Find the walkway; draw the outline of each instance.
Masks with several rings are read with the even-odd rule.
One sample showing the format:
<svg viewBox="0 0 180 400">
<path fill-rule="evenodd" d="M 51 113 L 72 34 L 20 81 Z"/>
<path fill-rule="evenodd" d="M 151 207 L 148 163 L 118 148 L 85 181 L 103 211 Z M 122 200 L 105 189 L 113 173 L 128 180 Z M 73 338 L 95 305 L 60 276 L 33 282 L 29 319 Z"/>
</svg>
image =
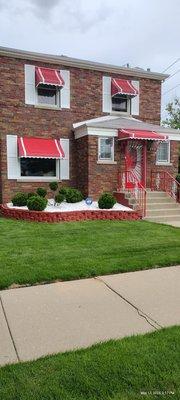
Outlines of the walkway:
<svg viewBox="0 0 180 400">
<path fill-rule="evenodd" d="M 67 282 L 62 282 L 31 287 L 0 291 L 0 365 L 8 363 L 35 359 L 45 355 L 89 346 L 97 342 L 120 338 L 129 335 L 144 333 L 172 325 L 180 324 L 180 266 L 171 267 L 119 274 Z"/>
</svg>

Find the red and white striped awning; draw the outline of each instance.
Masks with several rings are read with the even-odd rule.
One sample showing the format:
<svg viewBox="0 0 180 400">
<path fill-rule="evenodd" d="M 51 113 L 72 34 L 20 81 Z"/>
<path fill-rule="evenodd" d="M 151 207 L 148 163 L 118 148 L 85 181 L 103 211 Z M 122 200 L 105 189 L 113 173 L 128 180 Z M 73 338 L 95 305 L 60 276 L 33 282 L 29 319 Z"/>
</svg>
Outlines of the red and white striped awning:
<svg viewBox="0 0 180 400">
<path fill-rule="evenodd" d="M 35 67 L 35 77 L 36 87 L 40 85 L 40 84 L 51 85 L 62 87 L 64 85 L 64 81 L 60 74 L 60 71 L 56 70 L 57 69 L 52 69 L 40 67 Z"/>
<path fill-rule="evenodd" d="M 169 139 L 170 138 L 166 135 L 158 133 L 154 131 L 143 130 L 129 129 L 120 129 L 118 132 L 118 139 L 123 140 L 131 139 L 148 140 L 152 140 L 165 141 Z"/>
<path fill-rule="evenodd" d="M 46 158 L 59 159 L 64 157 L 65 155 L 62 147 L 60 143 L 60 140 L 54 139 L 49 139 L 30 137 L 18 137 L 18 147 L 19 157 L 22 158 L 22 157 L 27 158 Z"/>
<path fill-rule="evenodd" d="M 111 81 L 111 95 L 114 96 L 118 94 L 127 95 L 133 97 L 137 95 L 138 95 L 139 92 L 138 91 L 133 85 L 131 81 L 129 80 L 118 79 L 112 78 Z"/>
</svg>

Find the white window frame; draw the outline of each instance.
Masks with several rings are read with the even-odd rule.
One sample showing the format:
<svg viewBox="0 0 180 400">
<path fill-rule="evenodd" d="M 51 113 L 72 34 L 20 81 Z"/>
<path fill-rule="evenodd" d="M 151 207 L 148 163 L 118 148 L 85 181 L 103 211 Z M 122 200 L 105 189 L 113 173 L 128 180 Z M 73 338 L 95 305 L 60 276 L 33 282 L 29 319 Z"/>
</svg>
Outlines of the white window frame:
<svg viewBox="0 0 180 400">
<path fill-rule="evenodd" d="M 127 96 L 126 95 L 127 99 L 127 111 L 123 111 L 113 110 L 113 104 L 112 102 L 113 96 L 111 96 L 111 114 L 114 115 L 131 115 L 131 97 Z"/>
<path fill-rule="evenodd" d="M 60 160 L 57 159 L 56 162 L 56 176 L 33 176 L 26 176 L 28 177 L 21 176 L 21 169 L 20 158 L 18 157 L 19 168 L 20 174 L 17 178 L 18 181 L 31 182 L 48 182 L 60 180 Z"/>
<path fill-rule="evenodd" d="M 35 94 L 36 103 L 35 105 L 39 107 L 45 108 L 60 109 L 61 107 L 61 88 L 57 87 L 56 88 L 56 93 L 57 103 L 56 105 L 52 105 L 47 103 L 40 103 L 38 100 L 38 87 L 39 86 L 35 87 L 35 91 L 36 95 Z"/>
<path fill-rule="evenodd" d="M 162 143 L 166 143 L 168 146 L 168 159 L 166 160 L 158 160 L 158 150 L 157 148 L 156 155 L 156 165 L 169 165 L 170 163 L 170 141 L 166 142 L 162 142 Z M 161 144 L 160 142 L 159 147 Z"/>
<path fill-rule="evenodd" d="M 98 138 L 98 162 L 103 163 L 114 163 L 114 137 L 104 136 L 102 136 Z M 101 158 L 100 156 L 101 140 L 107 140 L 105 139 L 111 139 L 113 141 L 112 150 L 111 148 L 111 153 L 112 157 L 110 158 Z"/>
</svg>

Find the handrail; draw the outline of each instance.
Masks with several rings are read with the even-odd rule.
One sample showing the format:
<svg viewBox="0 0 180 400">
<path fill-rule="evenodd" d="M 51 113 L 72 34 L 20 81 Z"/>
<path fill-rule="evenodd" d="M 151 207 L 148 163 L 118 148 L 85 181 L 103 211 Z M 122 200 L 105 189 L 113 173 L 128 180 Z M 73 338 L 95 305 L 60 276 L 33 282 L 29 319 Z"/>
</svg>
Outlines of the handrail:
<svg viewBox="0 0 180 400">
<path fill-rule="evenodd" d="M 180 203 L 180 183 L 167 171 L 159 170 L 161 171 L 151 171 L 151 190 L 160 190 L 165 192 L 169 195 L 175 200 Z"/>
<path fill-rule="evenodd" d="M 137 205 L 137 208 L 143 217 L 147 216 L 146 215 L 146 202 L 147 192 L 145 188 L 137 178 L 133 172 L 128 170 L 122 172 L 122 171 L 118 173 L 118 183 L 119 189 L 124 189 L 130 192 L 132 196 L 136 201 Z M 134 185 L 132 188 L 127 187 L 127 181 L 128 173 L 130 177 L 130 181 L 135 184 Z"/>
</svg>

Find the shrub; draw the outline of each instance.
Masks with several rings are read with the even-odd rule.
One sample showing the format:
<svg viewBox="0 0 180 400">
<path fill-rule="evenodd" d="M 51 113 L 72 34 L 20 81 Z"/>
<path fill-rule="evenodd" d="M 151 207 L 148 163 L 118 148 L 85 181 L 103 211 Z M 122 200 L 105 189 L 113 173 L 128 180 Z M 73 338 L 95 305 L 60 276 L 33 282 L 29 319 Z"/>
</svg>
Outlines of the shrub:
<svg viewBox="0 0 180 400">
<path fill-rule="evenodd" d="M 180 172 L 178 175 L 177 173 L 176 179 L 180 184 Z"/>
<path fill-rule="evenodd" d="M 55 198 L 55 202 L 59 204 L 63 202 L 64 198 L 64 195 L 60 193 L 56 195 Z"/>
<path fill-rule="evenodd" d="M 51 183 L 50 181 L 49 186 L 52 191 L 56 191 L 58 188 L 58 182 L 54 181 L 52 182 Z"/>
<path fill-rule="evenodd" d="M 109 209 L 113 207 L 116 202 L 116 200 L 112 194 L 108 193 L 105 193 L 101 195 L 98 201 L 98 204 L 100 209 Z"/>
<path fill-rule="evenodd" d="M 37 195 L 36 196 L 30 197 L 27 202 L 27 206 L 29 210 L 39 211 L 43 211 L 46 207 L 47 203 L 47 199 L 44 198 L 44 197 Z"/>
<path fill-rule="evenodd" d="M 47 190 L 41 187 L 40 187 L 38 188 L 37 188 L 36 192 L 39 196 L 44 198 L 46 196 L 47 192 Z"/>
<path fill-rule="evenodd" d="M 24 193 L 20 192 L 16 194 L 12 199 L 13 206 L 17 206 L 21 207 L 22 206 L 26 206 L 27 204 L 27 197 L 28 199 L 27 193 Z"/>
<path fill-rule="evenodd" d="M 70 188 L 62 186 L 59 191 L 59 193 L 64 195 L 65 198 L 66 196 L 66 194 Z"/>
<path fill-rule="evenodd" d="M 29 198 L 37 195 L 35 192 L 29 192 L 27 195 L 28 200 Z"/>
<path fill-rule="evenodd" d="M 66 193 L 65 195 L 67 203 L 74 203 L 79 202 L 83 200 L 83 196 L 81 192 L 79 190 L 70 188 L 67 191 L 66 189 Z"/>
</svg>

